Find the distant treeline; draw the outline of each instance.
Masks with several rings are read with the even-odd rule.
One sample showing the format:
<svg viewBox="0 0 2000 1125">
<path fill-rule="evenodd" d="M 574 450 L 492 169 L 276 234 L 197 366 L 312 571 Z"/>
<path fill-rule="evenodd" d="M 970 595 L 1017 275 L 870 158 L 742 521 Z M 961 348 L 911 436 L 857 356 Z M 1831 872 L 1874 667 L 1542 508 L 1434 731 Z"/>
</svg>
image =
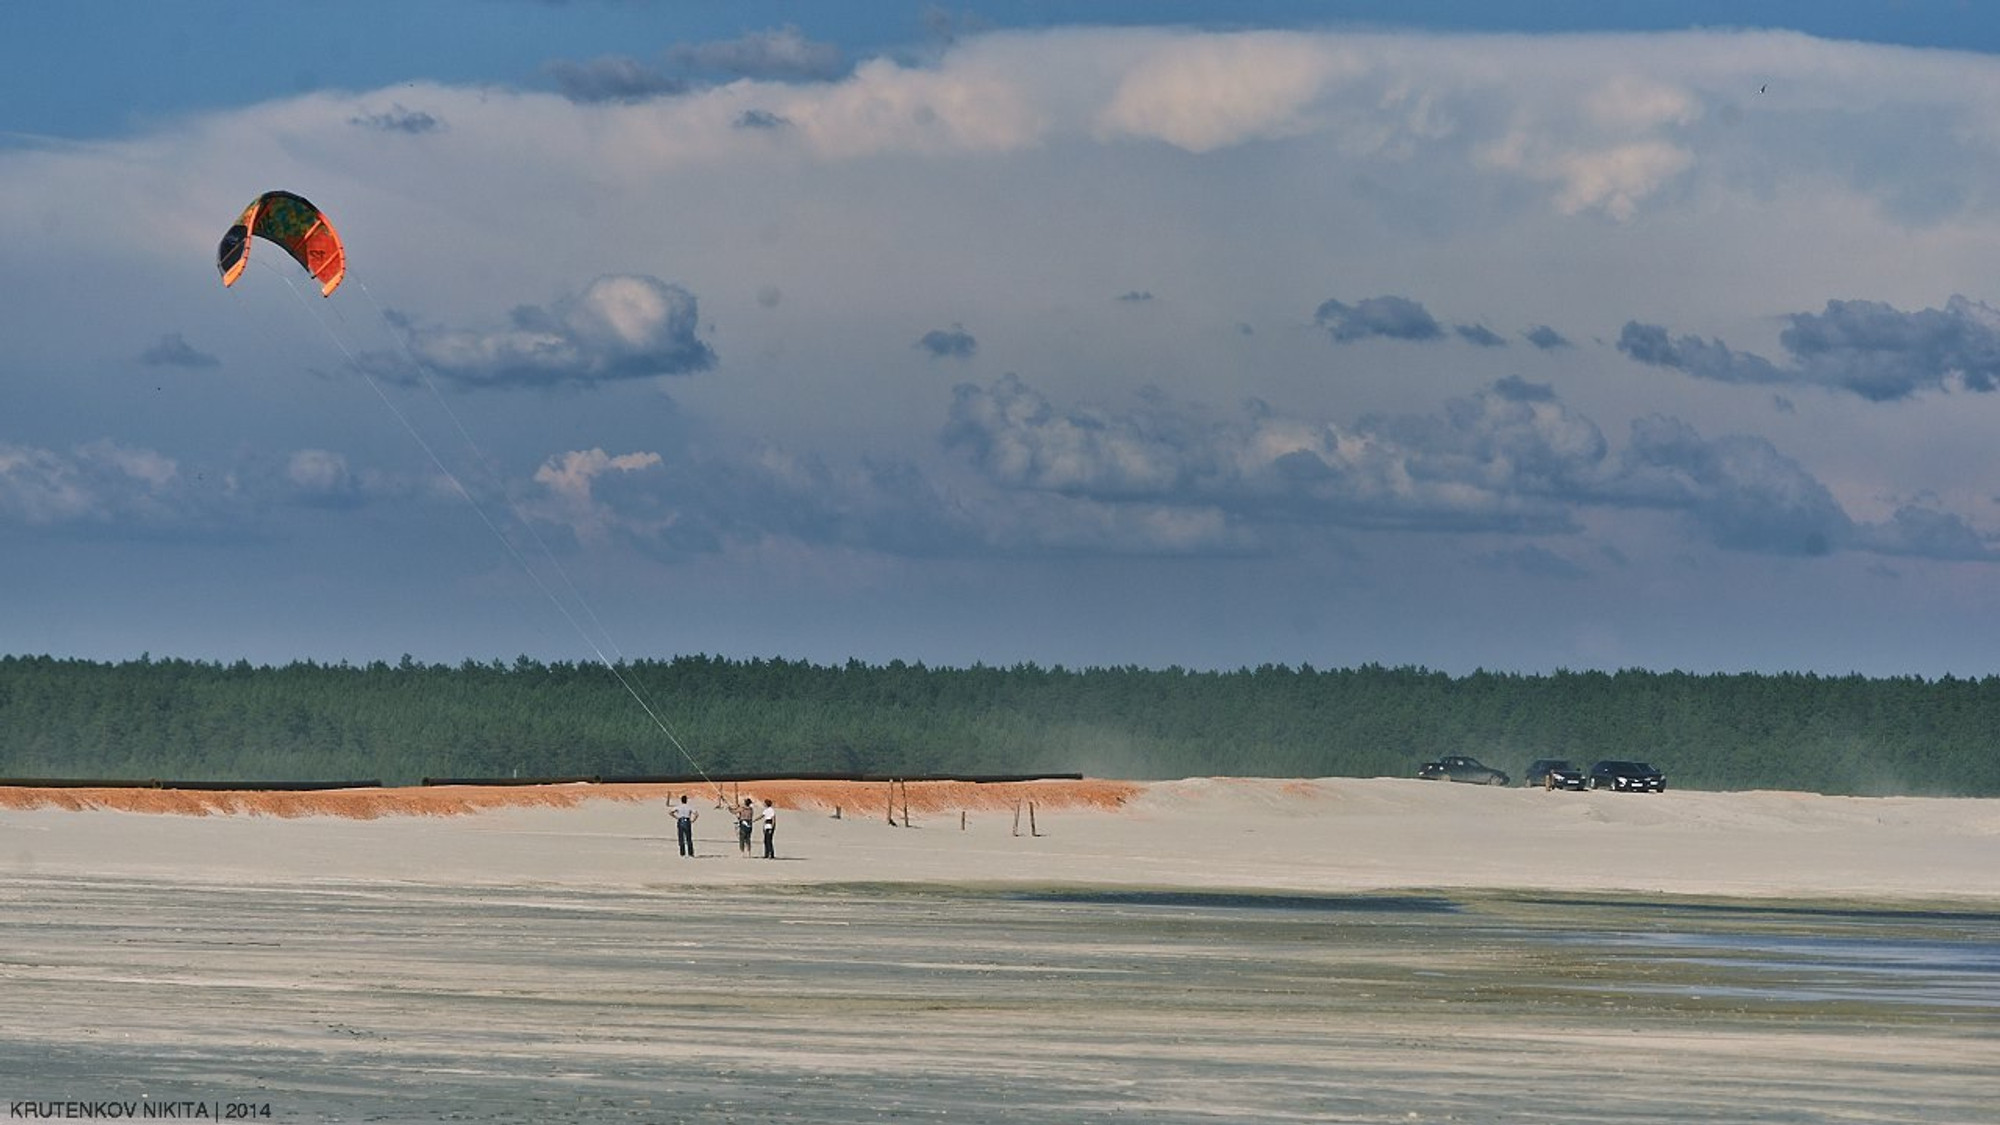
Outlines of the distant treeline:
<svg viewBox="0 0 2000 1125">
<path fill-rule="evenodd" d="M 752 773 L 989 774 L 1076 771 L 1132 779 L 1196 776 L 1411 776 L 1420 762 L 1445 753 L 1468 753 L 1518 776 L 1529 759 L 1631 757 L 1659 765 L 1675 788 L 1809 790 L 1827 793 L 2000 796 L 2000 679 L 1873 678 L 1783 674 L 1703 675 L 1639 671 L 1450 675 L 1420 668 L 1268 666 L 1221 673 L 1167 669 L 821 664 L 695 656 L 617 664 L 506 662 L 249 665 L 148 658 L 120 663 L 0 656 L 0 777 L 277 781 L 375 778 L 401 785 L 429 776 L 474 777 Z"/>
</svg>

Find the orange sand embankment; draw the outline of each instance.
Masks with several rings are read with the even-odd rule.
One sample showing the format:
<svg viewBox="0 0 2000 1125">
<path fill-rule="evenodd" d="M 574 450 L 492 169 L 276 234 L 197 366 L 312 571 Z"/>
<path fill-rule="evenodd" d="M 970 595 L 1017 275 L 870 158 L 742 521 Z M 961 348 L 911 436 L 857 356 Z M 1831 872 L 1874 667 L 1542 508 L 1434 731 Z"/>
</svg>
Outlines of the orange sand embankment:
<svg viewBox="0 0 2000 1125">
<path fill-rule="evenodd" d="M 778 780 L 721 784 L 721 791 L 659 784 L 575 784 L 504 786 L 438 786 L 296 791 L 204 790 L 66 787 L 0 787 L 0 808 L 27 809 L 107 810 L 192 816 L 245 815 L 291 818 L 317 816 L 369 819 L 391 816 L 455 816 L 502 808 L 544 807 L 569 808 L 591 801 L 647 802 L 676 800 L 685 791 L 693 802 L 711 806 L 718 797 L 733 804 L 748 796 L 760 804 L 767 798 L 783 808 L 841 809 L 845 815 L 889 814 L 892 787 L 886 782 Z M 931 814 L 957 809 L 1007 809 L 1027 800 L 1044 809 L 1116 809 L 1143 789 L 1134 782 L 1089 779 L 1010 782 L 915 781 L 895 784 L 893 798 L 896 813 Z"/>
</svg>

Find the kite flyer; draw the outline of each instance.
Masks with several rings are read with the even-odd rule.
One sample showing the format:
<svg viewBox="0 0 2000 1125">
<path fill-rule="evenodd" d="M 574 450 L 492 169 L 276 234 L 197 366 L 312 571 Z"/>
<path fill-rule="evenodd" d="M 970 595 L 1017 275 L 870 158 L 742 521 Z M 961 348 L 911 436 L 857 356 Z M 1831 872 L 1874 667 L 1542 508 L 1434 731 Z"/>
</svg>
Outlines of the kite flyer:
<svg viewBox="0 0 2000 1125">
<path fill-rule="evenodd" d="M 693 829 L 694 822 L 698 819 L 699 813 L 689 802 L 687 795 L 683 793 L 678 804 L 670 805 L 670 809 L 676 821 L 677 837 L 680 855 L 693 858 L 695 854 L 694 846 Z"/>
</svg>

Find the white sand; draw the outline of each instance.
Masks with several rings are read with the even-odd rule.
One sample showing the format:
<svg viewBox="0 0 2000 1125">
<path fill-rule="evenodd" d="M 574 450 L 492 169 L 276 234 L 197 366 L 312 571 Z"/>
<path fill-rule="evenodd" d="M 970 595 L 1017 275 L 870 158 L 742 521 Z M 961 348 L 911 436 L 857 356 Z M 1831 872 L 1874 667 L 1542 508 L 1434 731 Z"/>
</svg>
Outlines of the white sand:
<svg viewBox="0 0 2000 1125">
<path fill-rule="evenodd" d="M 1110 811 L 1036 808 L 1032 837 L 1025 808 L 971 808 L 919 812 L 912 827 L 892 827 L 872 792 L 861 806 L 782 808 L 777 862 L 740 858 L 727 813 L 704 801 L 695 861 L 679 858 L 662 800 L 586 799 L 570 808 L 507 807 L 454 816 L 310 817 L 161 815 L 102 810 L 0 809 L 0 873 L 149 877 L 230 882 L 385 881 L 463 885 L 521 884 L 626 887 L 884 882 L 1001 883 L 1342 891 L 1438 888 L 1532 889 L 1732 896 L 2000 901 L 2000 800 L 1831 797 L 1796 793 L 1675 791 L 1660 795 L 1552 792 L 1394 779 L 1204 779 L 1147 783 L 1125 807 Z"/>
<path fill-rule="evenodd" d="M 0 1120 L 20 1103 L 136 1099 L 269 1108 L 272 1121 L 1048 1121 L 1206 1125 L 1219 1121 L 1562 1122 L 1595 1125 L 1667 1120 L 1953 1124 L 1992 1120 L 1991 903 L 2000 902 L 2000 800 L 1840 799 L 1787 793 L 1543 793 L 1395 779 L 1191 780 L 1135 786 L 1120 809 L 1091 809 L 1057 787 L 944 790 L 967 814 L 912 786 L 915 827 L 891 827 L 880 790 L 765 786 L 783 805 L 777 861 L 738 857 L 728 817 L 704 802 L 697 859 L 678 858 L 661 790 L 506 793 L 501 806 L 455 815 L 381 815 L 417 795 L 367 797 L 374 818 L 242 812 L 340 806 L 227 801 L 220 816 L 0 805 Z M 1114 888 L 1344 892 L 1562 890 L 1576 895 L 1388 895 L 1283 909 L 1181 907 L 1169 896 L 986 894 L 980 888 Z M 1846 910 L 1841 901 L 1941 905 L 1945 910 Z M 100 798 L 161 808 L 145 793 Z"/>
</svg>

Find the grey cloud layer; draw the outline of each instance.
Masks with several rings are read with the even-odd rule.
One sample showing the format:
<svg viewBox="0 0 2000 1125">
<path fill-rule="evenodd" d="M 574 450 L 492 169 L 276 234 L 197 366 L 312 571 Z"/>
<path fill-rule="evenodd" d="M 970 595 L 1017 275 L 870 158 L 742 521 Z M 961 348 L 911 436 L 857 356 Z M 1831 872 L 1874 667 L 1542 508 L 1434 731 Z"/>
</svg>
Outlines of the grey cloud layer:
<svg viewBox="0 0 2000 1125">
<path fill-rule="evenodd" d="M 1681 421 L 1655 416 L 1633 422 L 1629 443 L 1615 456 L 1596 425 L 1565 407 L 1548 387 L 1508 378 L 1435 414 L 1364 418 L 1351 427 L 1285 416 L 1254 404 L 1236 418 L 1216 419 L 1159 401 L 1125 412 L 1058 407 L 1011 375 L 991 385 L 959 387 L 945 439 L 999 487 L 1115 502 L 1137 500 L 1212 508 L 1251 525 L 1277 520 L 1341 527 L 1397 527 L 1432 531 L 1573 532 L 1580 512 L 1591 507 L 1658 510 L 1684 517 L 1716 546 L 1736 551 L 1809 556 L 1844 550 L 1957 559 L 1991 559 L 1985 540 L 1956 515 L 1908 506 L 1886 525 L 1857 524 L 1811 473 L 1758 436 L 1706 438 Z"/>
<path fill-rule="evenodd" d="M 1566 408 L 1549 387 L 1509 378 L 1430 415 L 1363 418 L 1350 427 L 1283 415 L 1255 402 L 1224 418 L 1156 396 L 1125 410 L 1058 406 L 1013 375 L 985 385 L 960 385 L 942 436 L 993 490 L 951 489 L 914 463 L 872 459 L 842 469 L 824 457 L 791 454 L 767 445 L 746 453 L 627 457 L 575 454 L 541 474 L 556 502 L 537 507 L 540 518 L 670 555 L 712 551 L 770 536 L 911 556 L 975 553 L 1224 554 L 1266 550 L 1301 529 L 1381 529 L 1575 538 L 1590 508 L 1657 512 L 1683 520 L 1705 541 L 1730 551 L 1809 558 L 1850 550 L 1890 556 L 1992 561 L 1995 553 L 1981 535 L 1953 514 L 1910 504 L 1881 524 L 1854 521 L 1813 474 L 1761 438 L 1742 434 L 1708 438 L 1679 420 L 1655 416 L 1634 421 L 1627 444 L 1615 453 L 1595 424 Z M 1535 543 L 1490 554 L 1496 567 L 1556 577 L 1577 577 L 1584 566 Z"/>
<path fill-rule="evenodd" d="M 1821 313 L 1790 313 L 1779 339 L 1791 362 L 1782 366 L 1754 354 L 1735 351 L 1722 342 L 1692 335 L 1672 336 L 1663 326 L 1627 322 L 1617 343 L 1620 350 L 1638 362 L 1673 369 L 1701 378 L 1733 383 L 1810 386 L 1848 392 L 1873 401 L 1898 401 L 1926 391 L 1945 391 L 1955 386 L 1986 393 L 2000 384 L 2000 309 L 1955 294 L 1944 307 L 1905 312 L 1879 301 L 1830 299 Z"/>
<path fill-rule="evenodd" d="M 1909 504 L 1879 525 L 1854 521 L 1813 474 L 1761 438 L 1740 434 L 1708 439 L 1682 421 L 1656 416 L 1634 421 L 1627 446 L 1614 454 L 1596 425 L 1565 407 L 1549 387 L 1507 378 L 1434 414 L 1363 418 L 1351 426 L 1284 415 L 1256 402 L 1222 418 L 1156 395 L 1126 410 L 1059 406 L 1012 375 L 957 388 L 942 437 L 991 489 L 951 489 L 913 462 L 874 458 L 847 466 L 765 445 L 741 453 L 608 454 L 588 450 L 551 460 L 537 476 L 545 496 L 525 510 L 584 539 L 615 539 L 656 555 L 700 554 L 772 536 L 914 557 L 974 552 L 1216 554 L 1268 549 L 1278 536 L 1309 527 L 1575 536 L 1581 513 L 1594 507 L 1657 511 L 1685 519 L 1710 543 L 1732 551 L 1803 556 L 1859 551 L 1892 556 L 1992 561 L 1991 545 L 1957 515 Z M 408 486 L 360 480 L 336 452 L 299 450 L 277 469 L 237 466 L 227 491 L 193 489 L 179 465 L 157 453 L 99 442 L 64 453 L 0 445 L 0 511 L 19 524 L 89 526 L 124 522 L 187 533 L 239 524 L 263 504 L 340 508 L 417 494 Z M 1567 568 L 1543 547 L 1526 545 L 1493 556 L 1513 568 L 1560 575 Z"/>
</svg>

